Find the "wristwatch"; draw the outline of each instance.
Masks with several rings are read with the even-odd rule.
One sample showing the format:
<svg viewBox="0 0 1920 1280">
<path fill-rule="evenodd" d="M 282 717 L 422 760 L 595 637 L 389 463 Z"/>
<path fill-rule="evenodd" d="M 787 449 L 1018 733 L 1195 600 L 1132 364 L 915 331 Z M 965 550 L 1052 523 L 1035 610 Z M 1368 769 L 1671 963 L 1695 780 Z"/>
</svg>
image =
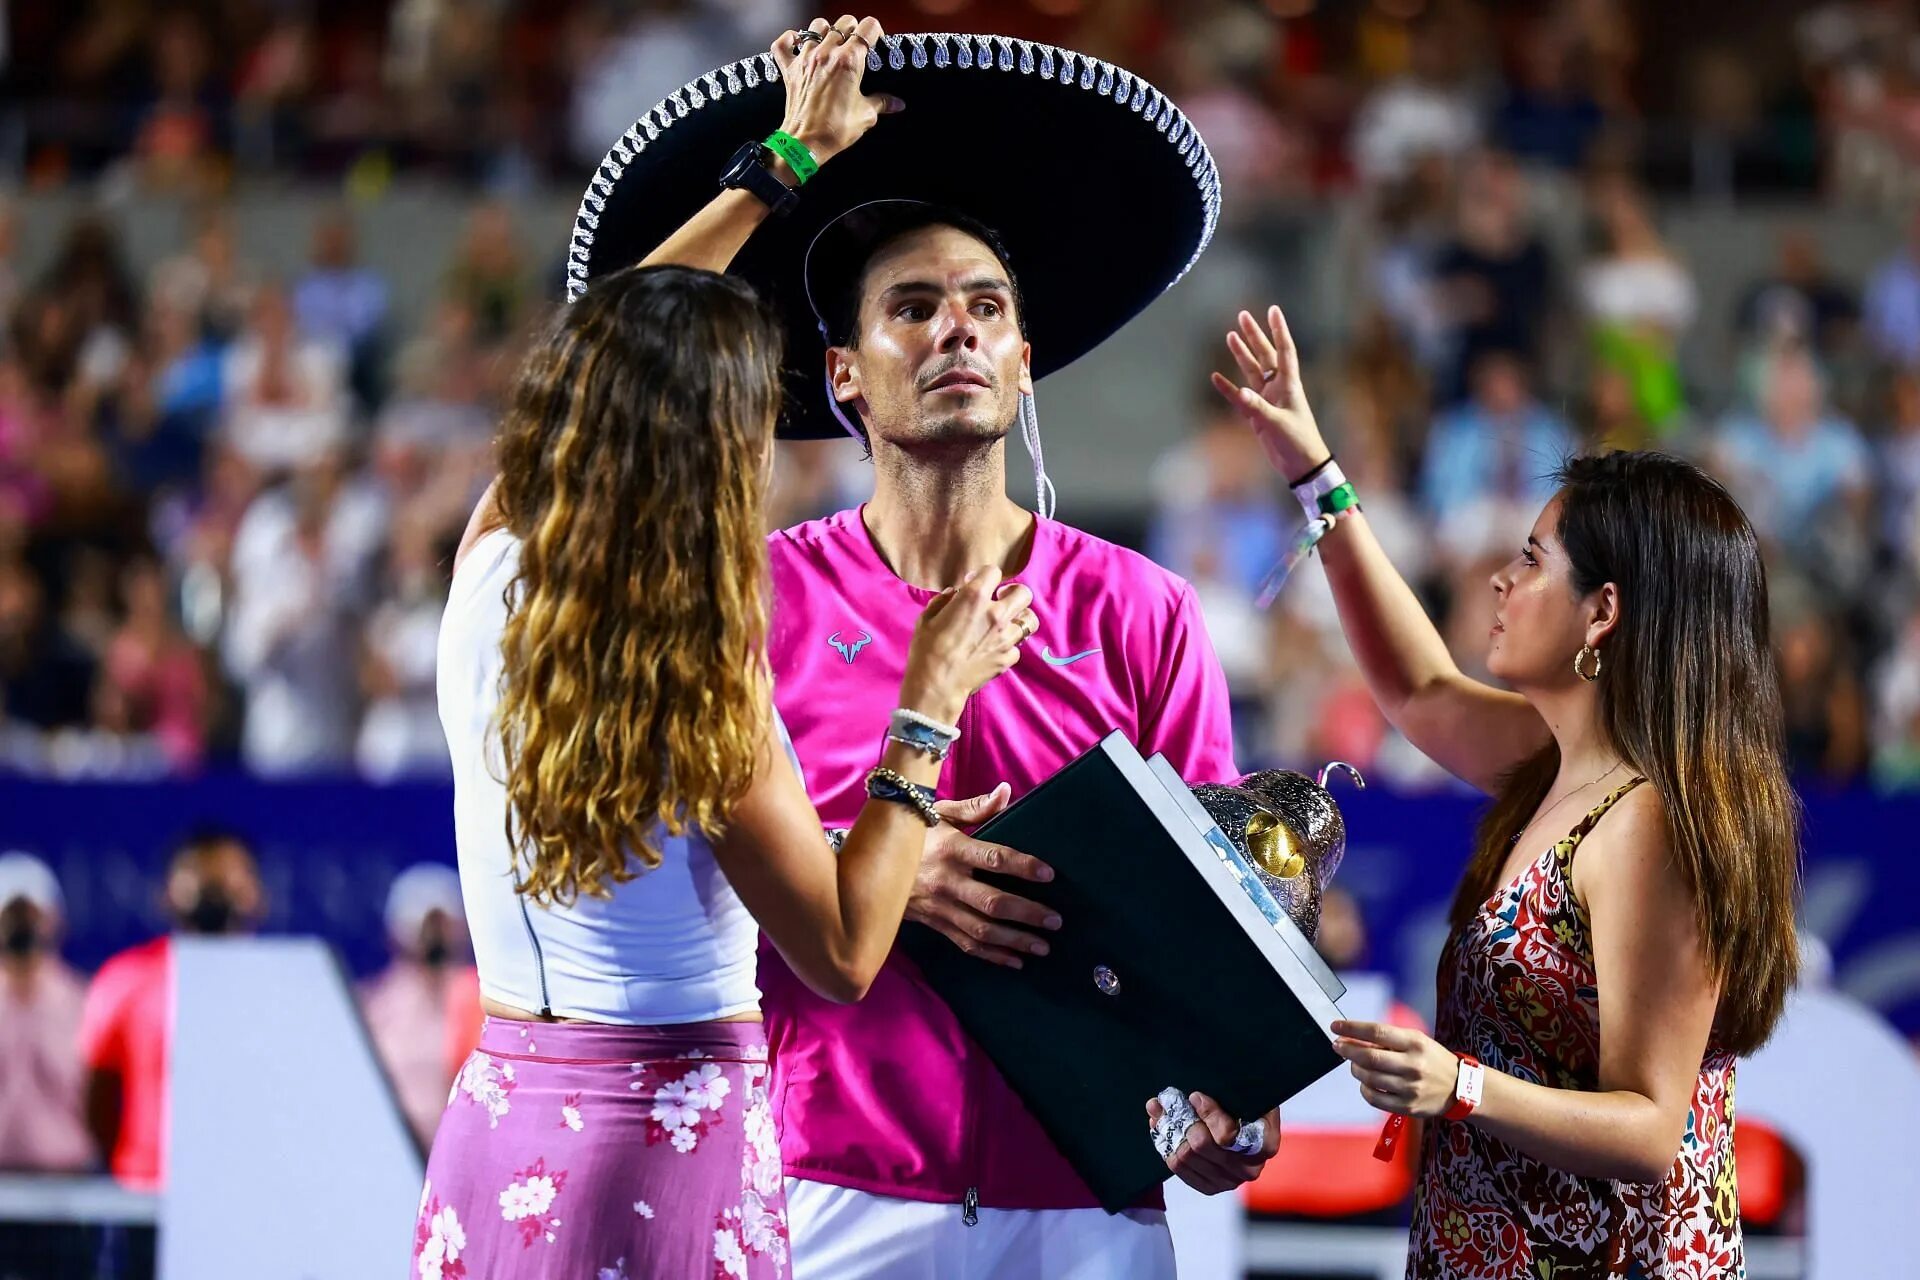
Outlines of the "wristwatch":
<svg viewBox="0 0 1920 1280">
<path fill-rule="evenodd" d="M 721 188 L 746 190 L 765 203 L 774 215 L 785 214 L 798 203 L 798 192 L 781 181 L 771 168 L 776 154 L 762 142 L 749 141 L 735 153 L 721 178 Z"/>
<path fill-rule="evenodd" d="M 1480 1104 L 1483 1097 L 1485 1074 L 1482 1064 L 1472 1055 L 1461 1054 L 1459 1058 L 1459 1067 L 1456 1080 L 1454 1101 L 1442 1117 L 1451 1121 L 1464 1120 L 1474 1112 Z"/>
</svg>

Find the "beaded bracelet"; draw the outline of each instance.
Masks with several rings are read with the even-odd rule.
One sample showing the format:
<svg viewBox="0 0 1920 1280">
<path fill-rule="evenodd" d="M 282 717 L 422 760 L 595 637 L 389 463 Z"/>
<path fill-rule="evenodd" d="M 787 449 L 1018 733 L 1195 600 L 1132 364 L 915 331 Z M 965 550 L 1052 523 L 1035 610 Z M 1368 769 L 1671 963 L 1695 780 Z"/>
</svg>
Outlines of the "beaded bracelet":
<svg viewBox="0 0 1920 1280">
<path fill-rule="evenodd" d="M 870 798 L 901 804 L 912 809 L 929 828 L 937 826 L 942 820 L 934 807 L 935 793 L 932 789 L 914 783 L 898 772 L 884 767 L 876 767 L 867 775 L 866 790 Z"/>
</svg>

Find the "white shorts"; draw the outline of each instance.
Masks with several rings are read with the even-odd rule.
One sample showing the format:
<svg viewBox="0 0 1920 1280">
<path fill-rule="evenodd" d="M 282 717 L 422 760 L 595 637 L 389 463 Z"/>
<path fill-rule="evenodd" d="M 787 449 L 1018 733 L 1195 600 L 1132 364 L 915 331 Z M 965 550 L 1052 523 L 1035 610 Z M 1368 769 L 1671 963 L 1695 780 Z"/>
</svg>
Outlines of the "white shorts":
<svg viewBox="0 0 1920 1280">
<path fill-rule="evenodd" d="M 1163 1211 L 1133 1209 L 1113 1216 L 1098 1208 L 1055 1210 L 980 1209 L 975 1226 L 965 1225 L 959 1205 L 926 1203 L 872 1194 L 819 1182 L 788 1178 L 786 1184 L 794 1280 L 1175 1280 L 1174 1248 Z"/>
</svg>

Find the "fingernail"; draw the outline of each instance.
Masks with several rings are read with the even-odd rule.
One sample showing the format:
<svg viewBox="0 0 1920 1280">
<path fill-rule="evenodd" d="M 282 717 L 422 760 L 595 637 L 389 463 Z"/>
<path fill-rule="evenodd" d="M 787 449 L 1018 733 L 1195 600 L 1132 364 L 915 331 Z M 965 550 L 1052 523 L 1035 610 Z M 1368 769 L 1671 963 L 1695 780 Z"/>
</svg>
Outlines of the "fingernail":
<svg viewBox="0 0 1920 1280">
<path fill-rule="evenodd" d="M 1047 928 L 1056 930 L 1060 928 L 1062 923 L 1060 915 L 1055 914 L 1050 914 L 1045 919 L 1044 923 Z"/>
<path fill-rule="evenodd" d="M 1023 969 L 1023 963 L 1020 958 L 1014 957 L 1007 962 L 1009 967 L 1016 969 Z"/>
<path fill-rule="evenodd" d="M 1030 946 L 1031 952 L 1036 956 L 1046 956 L 1049 952 L 1048 945 L 1043 941 L 1036 940 Z"/>
<path fill-rule="evenodd" d="M 1050 882 L 1054 877 L 1054 871 L 1049 867 L 1042 867 L 1036 872 L 1037 878 L 1040 882 Z"/>
<path fill-rule="evenodd" d="M 970 583 L 977 577 L 980 572 L 978 567 L 967 572 L 962 580 L 962 585 Z"/>
</svg>

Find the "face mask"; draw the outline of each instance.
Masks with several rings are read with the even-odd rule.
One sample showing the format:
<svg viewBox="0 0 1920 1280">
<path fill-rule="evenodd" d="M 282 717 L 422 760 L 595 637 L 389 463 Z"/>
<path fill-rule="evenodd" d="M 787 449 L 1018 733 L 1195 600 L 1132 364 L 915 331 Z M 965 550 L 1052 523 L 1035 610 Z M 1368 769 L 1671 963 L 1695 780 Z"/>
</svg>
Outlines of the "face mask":
<svg viewBox="0 0 1920 1280">
<path fill-rule="evenodd" d="M 0 938 L 0 945 L 9 956 L 24 957 L 32 954 L 39 946 L 39 937 L 33 925 L 24 921 L 10 926 Z"/>
<path fill-rule="evenodd" d="M 185 916 L 184 923 L 190 932 L 201 934 L 222 934 L 234 931 L 239 916 L 231 900 L 219 889 L 209 888 L 203 891 L 194 906 Z"/>
</svg>

